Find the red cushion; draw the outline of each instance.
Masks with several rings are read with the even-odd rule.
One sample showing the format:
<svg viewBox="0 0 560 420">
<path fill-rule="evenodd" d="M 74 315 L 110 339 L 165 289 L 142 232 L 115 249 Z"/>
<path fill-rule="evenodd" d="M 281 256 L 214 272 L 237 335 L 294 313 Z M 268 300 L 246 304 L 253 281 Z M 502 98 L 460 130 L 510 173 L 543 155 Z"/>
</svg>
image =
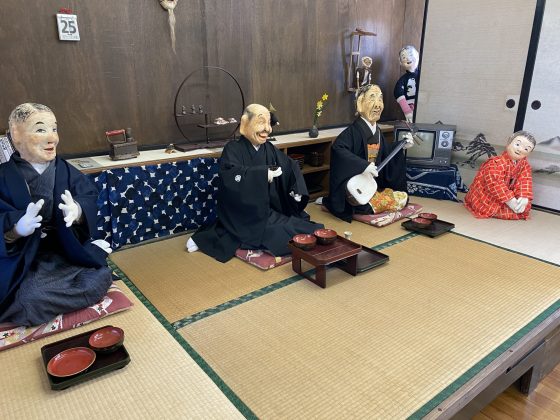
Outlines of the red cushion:
<svg viewBox="0 0 560 420">
<path fill-rule="evenodd" d="M 0 351 L 23 344 L 70 329 L 76 328 L 107 316 L 130 308 L 133 304 L 123 292 L 113 283 L 104 298 L 94 306 L 89 307 L 69 313 L 59 315 L 49 322 L 36 326 L 29 327 L 15 326 L 12 324 L 0 324 Z"/>
<path fill-rule="evenodd" d="M 238 249 L 236 252 L 236 256 L 242 260 L 263 270 L 267 270 L 287 263 L 291 261 L 292 259 L 291 255 L 287 255 L 282 257 L 276 257 L 268 252 L 263 250 L 254 250 Z"/>
<path fill-rule="evenodd" d="M 423 207 L 418 204 L 410 203 L 400 211 L 392 212 L 382 212 L 384 213 L 366 215 L 362 214 L 353 214 L 353 220 L 354 220 L 378 227 L 382 227 L 393 223 L 399 220 L 410 216 L 420 211 Z M 330 212 L 325 206 L 321 205 L 321 210 L 326 212 Z"/>
<path fill-rule="evenodd" d="M 401 219 L 412 216 L 414 214 L 422 210 L 422 205 L 410 203 L 399 211 L 391 212 L 385 212 L 377 214 L 366 215 L 360 214 L 354 214 L 353 219 L 364 223 L 378 227 L 382 227 L 393 223 Z"/>
</svg>

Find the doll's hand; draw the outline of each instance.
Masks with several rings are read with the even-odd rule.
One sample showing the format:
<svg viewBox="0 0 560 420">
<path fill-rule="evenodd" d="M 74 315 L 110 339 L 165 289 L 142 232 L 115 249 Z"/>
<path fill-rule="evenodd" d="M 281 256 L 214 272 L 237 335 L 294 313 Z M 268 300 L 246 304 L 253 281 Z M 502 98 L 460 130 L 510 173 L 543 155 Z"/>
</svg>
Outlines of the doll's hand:
<svg viewBox="0 0 560 420">
<path fill-rule="evenodd" d="M 405 116 L 406 120 L 408 123 L 412 123 L 413 118 L 413 114 L 412 112 L 410 113 L 406 113 Z"/>
<path fill-rule="evenodd" d="M 521 197 L 517 199 L 518 203 L 516 210 L 517 210 L 516 213 L 523 213 L 525 210 L 527 206 L 529 200 L 525 197 Z"/>
<path fill-rule="evenodd" d="M 58 208 L 62 210 L 64 216 L 64 220 L 66 224 L 66 227 L 70 227 L 75 221 L 80 219 L 82 212 L 81 208 L 78 203 L 75 202 L 71 194 L 68 190 L 64 190 L 66 191 L 61 195 L 61 198 L 64 203 L 59 204 Z"/>
<path fill-rule="evenodd" d="M 112 249 L 110 245 L 107 241 L 99 239 L 97 240 L 92 241 L 92 244 L 96 245 L 108 254 L 112 253 Z"/>
<path fill-rule="evenodd" d="M 506 205 L 515 213 L 519 213 L 519 211 L 517 209 L 519 204 L 517 198 L 513 198 L 505 202 Z"/>
<path fill-rule="evenodd" d="M 378 173 L 376 165 L 374 163 L 370 163 L 363 172 L 365 174 L 369 174 L 374 178 L 378 176 Z"/>
<path fill-rule="evenodd" d="M 268 169 L 268 182 L 271 183 L 275 177 L 281 176 L 282 174 L 282 169 L 283 168 L 279 167 L 278 168 L 274 170 Z"/>
<path fill-rule="evenodd" d="M 292 191 L 288 194 L 297 202 L 301 202 L 302 195 L 301 194 L 297 194 L 293 191 Z"/>
<path fill-rule="evenodd" d="M 25 237 L 31 235 L 35 230 L 41 226 L 42 216 L 38 215 L 44 203 L 44 199 L 40 199 L 35 203 L 31 203 L 27 206 L 26 213 L 19 219 L 14 228 L 14 229 L 18 236 Z"/>
<path fill-rule="evenodd" d="M 405 143 L 403 147 L 403 149 L 408 149 L 412 147 L 415 143 L 413 137 L 411 133 L 406 133 L 403 137 L 403 141 L 405 141 Z"/>
</svg>

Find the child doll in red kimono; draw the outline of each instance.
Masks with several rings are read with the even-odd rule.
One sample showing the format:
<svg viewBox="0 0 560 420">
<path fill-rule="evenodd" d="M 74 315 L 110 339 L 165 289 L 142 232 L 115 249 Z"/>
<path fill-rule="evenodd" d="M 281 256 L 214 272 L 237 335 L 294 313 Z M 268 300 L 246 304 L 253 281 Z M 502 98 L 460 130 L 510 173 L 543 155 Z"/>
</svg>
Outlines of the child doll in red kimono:
<svg viewBox="0 0 560 420">
<path fill-rule="evenodd" d="M 536 144 L 535 136 L 525 131 L 518 131 L 510 136 L 507 141 L 506 150 L 499 156 L 491 158 L 481 165 L 479 171 L 475 177 L 465 198 L 465 206 L 476 218 L 495 218 L 512 220 L 527 219 L 531 208 L 531 201 L 533 197 L 531 167 L 526 157 L 533 151 Z"/>
</svg>

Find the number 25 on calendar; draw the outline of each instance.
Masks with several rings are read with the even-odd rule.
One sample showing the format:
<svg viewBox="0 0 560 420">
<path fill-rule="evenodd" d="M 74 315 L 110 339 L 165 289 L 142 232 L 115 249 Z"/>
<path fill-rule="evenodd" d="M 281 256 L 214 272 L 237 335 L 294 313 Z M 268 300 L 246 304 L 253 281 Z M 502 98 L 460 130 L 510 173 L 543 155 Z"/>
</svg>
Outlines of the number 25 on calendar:
<svg viewBox="0 0 560 420">
<path fill-rule="evenodd" d="M 58 30 L 59 36 L 59 40 L 64 41 L 79 41 L 80 37 L 78 29 L 77 19 L 77 15 L 69 14 L 60 14 L 60 13 L 56 15 L 57 17 Z"/>
</svg>

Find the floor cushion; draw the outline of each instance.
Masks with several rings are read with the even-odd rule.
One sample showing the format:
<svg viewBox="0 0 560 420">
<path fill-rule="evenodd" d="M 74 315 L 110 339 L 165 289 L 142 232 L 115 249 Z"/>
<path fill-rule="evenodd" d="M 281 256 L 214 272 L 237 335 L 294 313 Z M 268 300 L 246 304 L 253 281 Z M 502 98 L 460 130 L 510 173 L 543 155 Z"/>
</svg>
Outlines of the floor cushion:
<svg viewBox="0 0 560 420">
<path fill-rule="evenodd" d="M 377 214 L 354 214 L 352 219 L 357 221 L 378 227 L 382 227 L 388 225 L 397 221 L 404 218 L 409 217 L 414 214 L 422 210 L 423 207 L 418 204 L 410 203 L 400 211 L 390 212 L 384 212 Z M 323 205 L 321 205 L 322 211 L 329 212 L 329 210 Z"/>
<path fill-rule="evenodd" d="M 71 329 L 76 328 L 107 316 L 127 309 L 131 307 L 132 303 L 124 293 L 113 283 L 102 300 L 93 306 L 65 314 L 58 315 L 50 321 L 40 325 L 28 327 L 18 326 L 11 324 L 0 324 L 0 351 L 27 343 L 48 336 Z"/>
<path fill-rule="evenodd" d="M 236 257 L 250 264 L 259 268 L 259 269 L 266 270 L 291 262 L 292 258 L 291 255 L 281 256 L 283 257 L 277 257 L 264 250 L 256 250 L 238 249 L 236 252 Z"/>
<path fill-rule="evenodd" d="M 377 214 L 366 215 L 360 214 L 354 214 L 353 219 L 364 223 L 378 227 L 382 227 L 388 225 L 397 221 L 404 218 L 409 217 L 422 210 L 422 206 L 418 204 L 410 203 L 402 209 L 398 211 L 392 212 L 384 212 Z"/>
</svg>

